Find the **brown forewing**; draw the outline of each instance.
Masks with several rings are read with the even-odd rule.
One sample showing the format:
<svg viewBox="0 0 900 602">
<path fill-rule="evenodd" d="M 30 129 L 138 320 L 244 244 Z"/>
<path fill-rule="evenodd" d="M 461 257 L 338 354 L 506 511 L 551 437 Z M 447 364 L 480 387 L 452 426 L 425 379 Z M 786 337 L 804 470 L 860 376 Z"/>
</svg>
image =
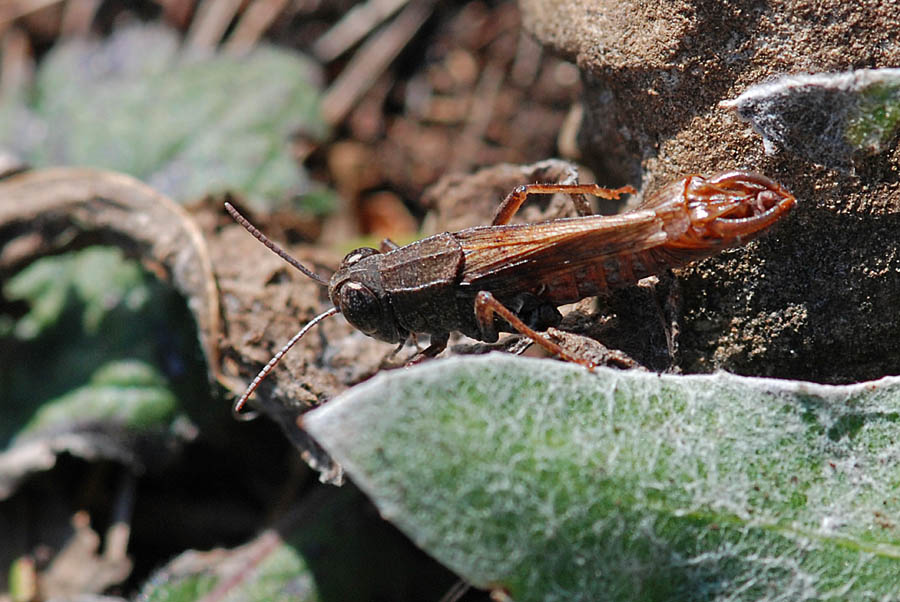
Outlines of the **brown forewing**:
<svg viewBox="0 0 900 602">
<path fill-rule="evenodd" d="M 595 216 L 558 220 L 536 224 L 470 228 L 454 234 L 464 250 L 465 262 L 461 284 L 479 290 L 488 290 L 500 295 L 516 292 L 535 292 L 548 283 L 578 272 L 598 263 L 624 254 L 637 253 L 664 243 L 667 238 L 662 222 L 656 212 L 649 210 L 640 210 L 617 216 Z"/>
</svg>

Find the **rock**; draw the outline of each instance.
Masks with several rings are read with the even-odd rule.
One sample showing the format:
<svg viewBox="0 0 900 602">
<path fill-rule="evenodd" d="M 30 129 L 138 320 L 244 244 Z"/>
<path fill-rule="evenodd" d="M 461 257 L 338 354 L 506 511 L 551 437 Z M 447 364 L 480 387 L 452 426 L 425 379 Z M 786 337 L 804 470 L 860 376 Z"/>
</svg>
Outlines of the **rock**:
<svg viewBox="0 0 900 602">
<path fill-rule="evenodd" d="M 834 90 L 854 90 L 841 82 L 870 76 L 852 70 L 900 66 L 900 24 L 895 3 L 784 0 L 767 3 L 673 0 L 649 3 L 632 0 L 520 0 L 525 27 L 545 45 L 575 61 L 582 72 L 585 115 L 580 137 L 584 160 L 605 185 L 634 184 L 647 193 L 687 173 L 710 173 L 737 168 L 756 170 L 781 182 L 798 197 L 797 208 L 772 232 L 740 250 L 730 251 L 678 272 L 681 294 L 677 366 L 689 372 L 723 369 L 741 373 L 845 383 L 895 373 L 900 347 L 900 322 L 893 318 L 900 295 L 900 160 L 896 131 L 898 108 L 889 86 L 875 95 L 878 139 L 853 135 L 822 137 L 821 105 L 822 91 L 816 82 L 830 78 Z M 814 74 L 813 80 L 780 80 L 791 101 L 776 113 L 791 137 L 766 134 L 767 144 L 739 114 L 754 119 L 739 98 L 750 89 L 786 75 Z M 851 97 L 850 107 L 859 107 L 872 99 Z M 813 81 L 813 91 L 791 83 Z"/>
</svg>

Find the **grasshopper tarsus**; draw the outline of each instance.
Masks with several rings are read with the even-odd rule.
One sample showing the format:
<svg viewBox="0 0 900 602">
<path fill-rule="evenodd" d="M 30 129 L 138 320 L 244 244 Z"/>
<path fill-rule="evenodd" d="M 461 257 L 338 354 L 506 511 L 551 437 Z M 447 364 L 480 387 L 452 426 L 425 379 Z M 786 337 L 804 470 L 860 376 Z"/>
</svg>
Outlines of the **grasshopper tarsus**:
<svg viewBox="0 0 900 602">
<path fill-rule="evenodd" d="M 381 241 L 379 250 L 383 253 L 399 249 L 401 246 L 389 238 L 385 238 Z"/>
<path fill-rule="evenodd" d="M 407 368 L 427 360 L 435 357 L 445 350 L 449 341 L 449 333 L 441 336 L 432 335 L 428 347 L 418 352 L 404 364 Z"/>
</svg>

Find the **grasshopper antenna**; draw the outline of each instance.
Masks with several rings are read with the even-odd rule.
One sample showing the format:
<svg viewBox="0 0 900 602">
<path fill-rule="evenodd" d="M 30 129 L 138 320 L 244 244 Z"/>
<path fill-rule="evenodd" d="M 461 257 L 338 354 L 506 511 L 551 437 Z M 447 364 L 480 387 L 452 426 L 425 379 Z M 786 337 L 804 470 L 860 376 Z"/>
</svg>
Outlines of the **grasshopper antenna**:
<svg viewBox="0 0 900 602">
<path fill-rule="evenodd" d="M 333 307 L 312 319 L 298 332 L 276 353 L 251 382 L 245 391 L 232 407 L 232 413 L 236 419 L 246 421 L 256 417 L 257 412 L 241 412 L 244 406 L 251 395 L 287 352 L 314 326 L 323 320 L 340 312 L 337 307 Z M 234 219 L 258 240 L 280 257 L 308 277 L 323 285 L 328 287 L 328 281 L 304 266 L 261 232 L 237 211 L 231 203 L 225 202 L 225 209 Z"/>
<path fill-rule="evenodd" d="M 255 417 L 256 413 L 242 413 L 243 408 L 249 398 L 259 385 L 274 368 L 286 353 L 314 326 L 323 320 L 340 312 L 337 307 L 333 307 L 313 318 L 290 339 L 269 361 L 260 371 L 237 401 L 233 404 L 232 412 L 235 417 L 240 420 L 250 420 Z"/>
<path fill-rule="evenodd" d="M 256 238 L 272 251 L 291 265 L 307 276 L 323 285 L 328 286 L 328 281 L 304 266 L 275 243 L 268 238 L 239 213 L 229 202 L 225 202 L 225 208 L 235 221 L 241 225 Z"/>
</svg>

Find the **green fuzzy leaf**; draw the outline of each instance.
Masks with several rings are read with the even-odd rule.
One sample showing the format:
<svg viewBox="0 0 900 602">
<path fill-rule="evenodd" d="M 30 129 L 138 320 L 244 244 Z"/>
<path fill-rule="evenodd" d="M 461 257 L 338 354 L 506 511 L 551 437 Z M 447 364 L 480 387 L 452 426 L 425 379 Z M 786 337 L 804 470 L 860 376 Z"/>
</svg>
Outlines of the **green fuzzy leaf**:
<svg viewBox="0 0 900 602">
<path fill-rule="evenodd" d="M 74 253 L 40 259 L 5 282 L 1 293 L 11 307 L 18 305 L 27 309 L 22 315 L 6 314 L 0 322 L 0 491 L 0 499 L 11 493 L 19 481 L 31 471 L 45 469 L 52 465 L 47 459 L 64 450 L 88 458 L 104 457 L 132 462 L 138 448 L 151 451 L 147 441 L 139 445 L 138 437 L 146 435 L 158 440 L 164 448 L 185 405 L 207 399 L 208 391 L 193 322 L 182 298 L 144 271 L 136 261 L 124 259 L 119 248 L 91 247 Z"/>
<path fill-rule="evenodd" d="M 92 375 L 89 383 L 42 405 L 20 432 L 20 436 L 34 431 L 49 430 L 55 427 L 69 427 L 79 423 L 107 421 L 137 430 L 165 426 L 172 420 L 178 407 L 177 400 L 163 378 L 155 368 L 142 361 L 110 361 Z"/>
<path fill-rule="evenodd" d="M 858 112 L 848 124 L 846 135 L 848 140 L 854 147 L 873 153 L 884 150 L 900 129 L 900 70 L 893 70 L 893 76 L 880 83 L 872 85 L 860 91 Z"/>
<path fill-rule="evenodd" d="M 737 98 L 721 104 L 732 108 L 763 137 L 767 152 L 773 152 L 778 146 L 821 165 L 842 169 L 849 169 L 855 161 L 886 151 L 895 143 L 900 124 L 900 68 L 862 69 L 838 73 L 785 75 L 773 80 L 751 86 Z"/>
<path fill-rule="evenodd" d="M 76 165 L 99 167 L 130 173 L 181 202 L 221 192 L 239 192 L 258 205 L 283 202 L 296 194 L 309 192 L 310 185 L 291 154 L 290 137 L 299 131 L 314 138 L 323 138 L 327 129 L 318 112 L 317 72 L 312 62 L 299 55 L 262 45 L 246 56 L 192 57 L 180 52 L 178 34 L 157 25 L 122 28 L 103 42 L 74 39 L 58 44 L 40 64 L 35 87 L 28 96 L 0 104 L 0 143 L 35 166 Z"/>
<path fill-rule="evenodd" d="M 476 586 L 505 589 L 517 600 L 887 600 L 900 591 L 900 426 L 900 379 L 844 387 L 719 375 L 684 377 L 599 369 L 594 372 L 560 362 L 496 356 L 439 361 L 408 370 L 382 374 L 303 417 L 305 427 L 334 456 L 387 517 L 436 558 Z"/>
<path fill-rule="evenodd" d="M 278 522 L 277 530 L 267 531 L 241 547 L 204 552 L 190 551 L 182 554 L 157 571 L 142 589 L 140 600 L 155 601 L 197 600 L 216 590 L 215 600 L 265 600 L 367 602 L 375 600 L 438 600 L 456 581 L 455 577 L 443 568 L 412 550 L 407 540 L 381 519 L 355 487 L 348 485 L 340 488 L 323 486 L 312 491 Z"/>
<path fill-rule="evenodd" d="M 217 599 L 225 601 L 256 600 L 295 602 L 312 602 L 319 599 L 312 576 L 303 559 L 293 547 L 283 542 L 272 532 L 266 532 L 250 543 L 233 550 L 219 550 L 211 552 L 186 552 L 161 571 L 145 586 L 140 598 L 146 602 L 162 601 L 171 602 L 191 602 L 200 599 L 214 591 L 218 593 Z"/>
</svg>

